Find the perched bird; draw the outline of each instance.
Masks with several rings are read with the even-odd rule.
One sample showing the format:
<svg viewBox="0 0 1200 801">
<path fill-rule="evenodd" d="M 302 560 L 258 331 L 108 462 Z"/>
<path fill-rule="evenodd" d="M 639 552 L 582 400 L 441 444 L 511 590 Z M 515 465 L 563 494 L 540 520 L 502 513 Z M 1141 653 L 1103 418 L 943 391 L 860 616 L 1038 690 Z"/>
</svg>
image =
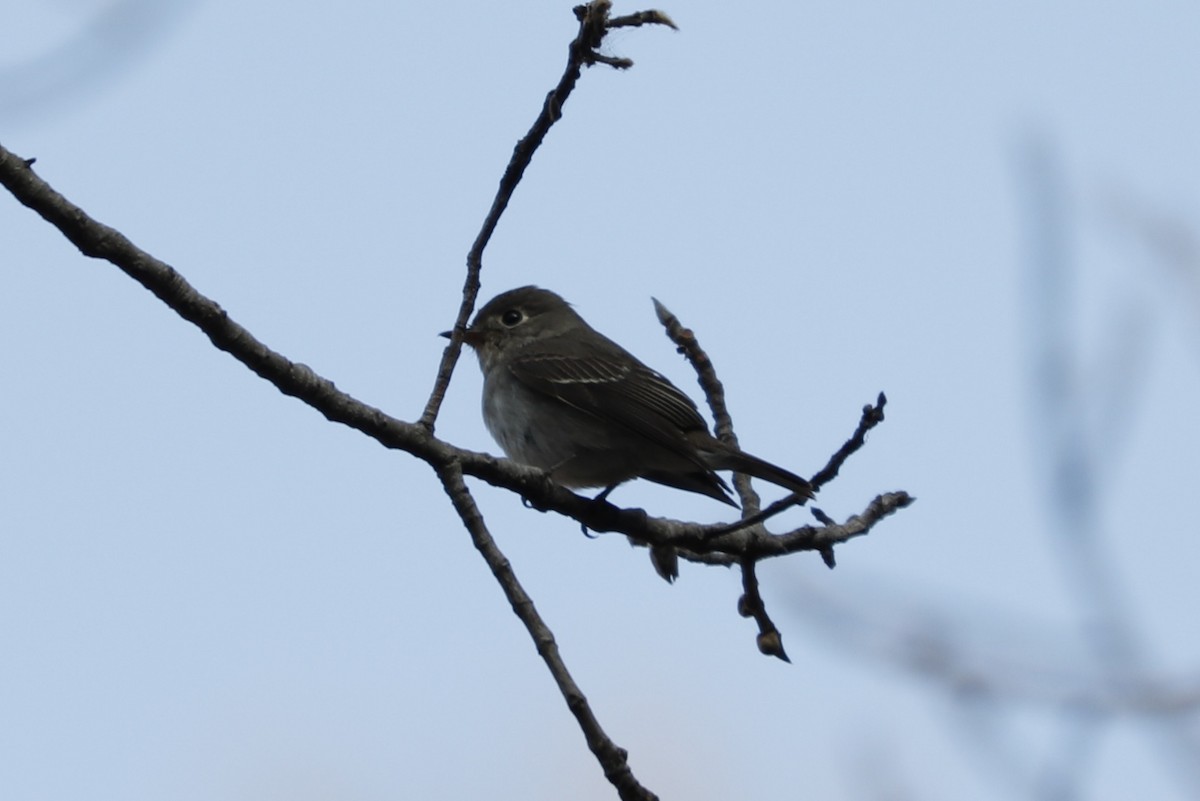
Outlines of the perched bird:
<svg viewBox="0 0 1200 801">
<path fill-rule="evenodd" d="M 528 285 L 502 293 L 480 309 L 462 339 L 476 351 L 484 377 L 482 404 L 485 424 L 506 455 L 514 461 L 548 471 L 553 480 L 569 488 L 604 487 L 601 498 L 623 481 L 640 478 L 705 495 L 736 507 L 726 484 L 714 470 L 734 470 L 771 482 L 808 498 L 813 493 L 806 479 L 724 443 L 711 435 L 694 402 L 671 382 L 594 329 L 556 293 Z"/>
</svg>

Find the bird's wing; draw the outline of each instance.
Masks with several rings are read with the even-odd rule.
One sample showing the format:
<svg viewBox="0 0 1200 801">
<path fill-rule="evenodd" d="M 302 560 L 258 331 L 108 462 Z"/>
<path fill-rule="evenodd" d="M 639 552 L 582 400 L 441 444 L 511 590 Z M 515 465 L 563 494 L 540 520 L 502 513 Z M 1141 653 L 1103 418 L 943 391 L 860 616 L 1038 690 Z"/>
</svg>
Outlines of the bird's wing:
<svg viewBox="0 0 1200 801">
<path fill-rule="evenodd" d="M 508 364 L 512 374 L 526 386 L 586 414 L 637 433 L 693 462 L 702 469 L 708 470 L 685 435 L 691 431 L 707 431 L 706 424 L 691 399 L 660 374 L 652 370 L 609 340 L 604 340 L 599 347 L 544 340 L 520 354 Z"/>
</svg>

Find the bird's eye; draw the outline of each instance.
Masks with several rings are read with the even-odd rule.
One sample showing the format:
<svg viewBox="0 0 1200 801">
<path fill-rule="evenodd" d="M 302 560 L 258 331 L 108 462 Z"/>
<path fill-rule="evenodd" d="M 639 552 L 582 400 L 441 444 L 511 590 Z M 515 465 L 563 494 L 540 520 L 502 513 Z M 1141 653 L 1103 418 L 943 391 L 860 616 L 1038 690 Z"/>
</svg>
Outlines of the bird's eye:
<svg viewBox="0 0 1200 801">
<path fill-rule="evenodd" d="M 524 320 L 524 315 L 519 309 L 507 309 L 501 316 L 501 322 L 508 327 L 513 327 Z"/>
</svg>

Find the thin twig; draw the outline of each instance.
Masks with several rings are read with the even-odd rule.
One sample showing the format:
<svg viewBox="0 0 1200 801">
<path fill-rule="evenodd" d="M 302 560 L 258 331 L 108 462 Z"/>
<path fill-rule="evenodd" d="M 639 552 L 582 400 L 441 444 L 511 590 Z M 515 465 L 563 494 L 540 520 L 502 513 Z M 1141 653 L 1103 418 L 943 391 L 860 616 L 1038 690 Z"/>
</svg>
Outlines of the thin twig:
<svg viewBox="0 0 1200 801">
<path fill-rule="evenodd" d="M 830 459 L 826 466 L 809 480 L 815 490 L 828 483 L 837 476 L 841 467 L 849 457 L 865 444 L 866 434 L 884 420 L 884 408 L 887 402 L 885 394 L 881 391 L 874 406 L 868 404 L 863 407 L 860 421 L 854 433 Z"/>
<path fill-rule="evenodd" d="M 810 496 L 806 494 L 790 493 L 782 498 L 770 504 L 765 508 L 754 514 L 744 517 L 739 520 L 713 529 L 709 532 L 709 536 L 715 537 L 734 532 L 760 524 L 773 517 L 795 506 L 804 503 Z"/>
<path fill-rule="evenodd" d="M 746 617 L 754 617 L 759 629 L 757 644 L 760 652 L 765 655 L 774 656 L 786 662 L 790 662 L 782 643 L 782 636 L 766 611 L 765 604 L 761 596 L 756 570 L 757 561 L 750 558 L 743 558 L 740 563 L 743 579 L 743 593 L 738 603 L 739 613 Z"/>
<path fill-rule="evenodd" d="M 657 317 L 671 340 L 692 365 L 714 416 L 717 434 L 722 440 L 736 448 L 738 443 L 725 400 L 723 385 L 716 374 L 715 367 L 692 330 L 685 327 L 668 308 L 655 297 L 653 301 Z M 743 594 L 739 602 L 739 611 L 745 616 L 754 618 L 759 628 L 757 643 L 760 652 L 790 662 L 783 647 L 781 634 L 771 619 L 759 590 L 756 568 L 757 559 L 747 556 L 738 560 L 743 580 Z M 733 533 L 740 530 L 752 530 L 759 534 L 767 534 L 761 523 L 795 504 L 803 504 L 811 495 L 792 493 L 761 511 L 761 500 L 747 475 L 734 473 L 734 485 L 741 501 L 742 521 L 717 529 L 713 536 Z"/>
<path fill-rule="evenodd" d="M 598 62 L 611 63 L 595 54 L 610 26 L 608 14 L 612 4 L 606 0 L 598 0 L 573 9 L 579 21 L 578 33 L 569 46 L 567 65 L 556 86 L 547 94 L 537 118 L 528 132 L 516 145 L 511 158 L 501 178 L 495 197 L 478 234 L 467 255 L 467 271 L 460 306 L 452 329 L 452 336 L 443 353 L 434 384 L 419 423 L 432 433 L 462 347 L 462 333 L 475 306 L 481 284 L 482 257 L 500 219 L 534 155 L 552 126 L 561 118 L 563 108 L 581 75 L 582 68 Z M 664 20 L 645 20 L 675 27 L 663 14 Z M 621 69 L 633 66 L 630 62 L 610 65 Z M 641 12 L 647 14 L 657 14 L 661 12 Z"/>
<path fill-rule="evenodd" d="M 562 658 L 555 638 L 516 576 L 508 560 L 498 547 L 463 479 L 461 465 L 453 462 L 436 467 L 436 471 L 454 507 L 471 537 L 474 545 L 488 565 L 514 612 L 524 625 L 582 731 L 589 747 L 599 762 L 606 777 L 618 791 L 620 798 L 632 801 L 656 801 L 657 796 L 640 784 L 629 769 L 626 750 L 616 745 L 607 735 L 596 718 L 586 698 L 572 677 Z"/>
<path fill-rule="evenodd" d="M 831 458 L 827 464 L 810 482 L 815 490 L 834 478 L 847 458 L 864 445 L 866 433 L 884 420 L 883 409 L 886 404 L 886 396 L 881 391 L 875 406 L 865 405 L 855 432 Z M 758 524 L 796 505 L 803 503 L 808 496 L 792 493 L 769 505 L 766 509 L 711 532 L 710 536 L 718 536 Z M 824 563 L 832 569 L 837 564 L 831 547 L 820 551 Z M 812 508 L 811 513 L 824 525 L 833 525 L 833 521 L 820 509 Z"/>
<path fill-rule="evenodd" d="M 714 418 L 716 436 L 724 442 L 738 449 L 739 444 L 725 400 L 725 391 L 710 358 L 700 345 L 694 331 L 683 326 L 676 316 L 656 298 L 652 298 L 658 320 L 663 325 L 668 336 L 693 367 Z M 734 473 L 734 484 L 741 503 L 742 515 L 746 518 L 756 515 L 760 509 L 761 499 L 752 486 L 747 475 Z"/>
<path fill-rule="evenodd" d="M 618 17 L 611 18 L 608 23 L 608 28 L 612 29 L 621 27 L 640 26 L 647 24 L 661 24 L 678 31 L 677 25 L 664 12 L 657 10 L 648 10 Z"/>
</svg>

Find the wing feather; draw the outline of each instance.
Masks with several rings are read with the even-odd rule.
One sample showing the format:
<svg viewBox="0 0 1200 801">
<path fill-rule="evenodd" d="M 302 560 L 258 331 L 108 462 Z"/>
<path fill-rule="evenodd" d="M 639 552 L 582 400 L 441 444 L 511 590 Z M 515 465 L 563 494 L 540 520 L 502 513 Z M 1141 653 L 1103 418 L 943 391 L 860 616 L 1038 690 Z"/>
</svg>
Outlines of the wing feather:
<svg viewBox="0 0 1200 801">
<path fill-rule="evenodd" d="M 532 346 L 508 363 L 512 374 L 527 387 L 556 399 L 584 413 L 611 424 L 616 424 L 647 438 L 692 462 L 702 469 L 709 470 L 686 437 L 687 431 L 707 431 L 706 424 L 692 400 L 660 374 L 652 370 L 606 338 L 599 347 L 545 340 Z"/>
</svg>

